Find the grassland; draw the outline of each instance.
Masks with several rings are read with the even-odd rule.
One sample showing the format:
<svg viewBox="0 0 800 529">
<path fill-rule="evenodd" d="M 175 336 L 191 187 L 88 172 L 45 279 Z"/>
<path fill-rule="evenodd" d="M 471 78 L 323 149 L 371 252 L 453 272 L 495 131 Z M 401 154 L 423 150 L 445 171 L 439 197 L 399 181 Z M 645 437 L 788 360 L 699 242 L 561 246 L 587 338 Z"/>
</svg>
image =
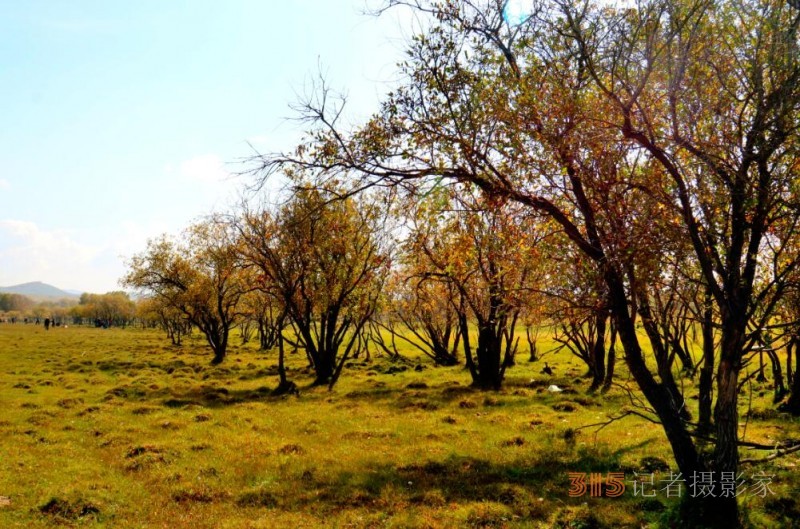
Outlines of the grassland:
<svg viewBox="0 0 800 529">
<path fill-rule="evenodd" d="M 657 469 L 656 481 L 664 475 L 671 456 L 659 426 L 630 416 L 599 430 L 579 427 L 602 421 L 630 404 L 628 395 L 617 387 L 605 395 L 587 395 L 583 367 L 567 354 L 546 358 L 556 373 L 551 377 L 541 373 L 542 363 L 522 363 L 508 371 L 508 381 L 500 393 L 471 390 L 464 368 L 435 368 L 421 358 L 396 363 L 384 357 L 352 360 L 334 391 L 307 387 L 312 378 L 302 353 L 288 355 L 289 376 L 300 385 L 300 396 L 271 397 L 270 390 L 277 385 L 274 354 L 235 345 L 223 366 L 209 367 L 210 356 L 199 337 L 192 337 L 181 347 L 170 347 L 158 331 L 61 328 L 45 332 L 40 326 L 0 325 L 0 528 L 69 526 L 94 527 L 242 528 L 303 527 L 667 527 L 676 502 L 662 494 L 650 499 L 634 497 L 631 483 L 620 498 L 569 497 L 568 472 L 625 472 L 626 481 Z M 753 527 L 799 527 L 797 457 L 791 456 L 755 469 L 774 476 L 771 495 L 742 497 L 742 503 Z M 767 442 L 800 437 L 800 423 L 771 411 L 769 387 L 754 385 L 753 398 L 742 397 L 748 440 Z M 550 383 L 566 390 L 560 393 L 546 391 Z"/>
</svg>

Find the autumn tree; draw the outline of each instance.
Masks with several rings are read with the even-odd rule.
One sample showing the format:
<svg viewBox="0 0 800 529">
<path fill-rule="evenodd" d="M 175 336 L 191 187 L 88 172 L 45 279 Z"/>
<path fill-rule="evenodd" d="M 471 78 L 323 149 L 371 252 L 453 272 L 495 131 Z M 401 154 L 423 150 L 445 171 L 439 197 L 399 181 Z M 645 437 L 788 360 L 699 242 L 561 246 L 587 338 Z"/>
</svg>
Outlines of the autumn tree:
<svg viewBox="0 0 800 529">
<path fill-rule="evenodd" d="M 354 188 L 440 178 L 475 186 L 488 196 L 510 199 L 549 216 L 586 258 L 594 263 L 608 295 L 608 306 L 632 376 L 669 441 L 678 466 L 685 475 L 706 471 L 735 473 L 739 470 L 738 393 L 742 363 L 784 292 L 787 277 L 798 265 L 798 257 L 785 251 L 797 236 L 797 121 L 800 86 L 797 6 L 777 1 L 727 3 L 644 1 L 629 9 L 596 6 L 587 2 L 542 2 L 519 26 L 506 23 L 502 1 L 479 5 L 468 0 L 441 3 L 418 0 L 389 2 L 412 5 L 435 16 L 431 27 L 413 40 L 404 72 L 407 82 L 388 96 L 382 110 L 361 128 L 346 134 L 338 121 L 341 110 L 325 87 L 305 105 L 306 117 L 313 122 L 312 141 L 294 152 L 261 158 L 264 173 L 295 165 L 330 175 L 360 174 Z M 650 290 L 656 279 L 665 277 L 657 260 L 637 260 L 638 252 L 658 253 L 646 224 L 652 219 L 665 219 L 691 243 L 691 253 L 719 320 L 720 341 L 714 376 L 715 402 L 711 457 L 704 456 L 686 412 L 686 399 L 676 385 L 661 331 L 655 325 Z M 708 525 L 731 527 L 739 524 L 736 497 L 685 499 L 686 517 Z M 646 359 L 635 318 L 648 319 L 647 338 L 655 348 L 655 371 Z"/>
<path fill-rule="evenodd" d="M 316 375 L 315 384 L 333 387 L 362 330 L 372 315 L 389 269 L 389 250 L 383 236 L 385 213 L 379 205 L 364 198 L 337 199 L 337 193 L 301 184 L 286 203 L 275 211 L 264 209 L 243 212 L 237 223 L 244 260 L 259 268 L 261 284 L 283 308 L 295 331 L 294 337 L 305 350 Z"/>
<path fill-rule="evenodd" d="M 147 251 L 133 257 L 129 263 L 129 271 L 122 281 L 124 285 L 138 289 L 155 298 L 165 306 L 180 312 L 185 320 L 202 332 L 213 352 L 212 364 L 219 364 L 225 359 L 230 331 L 240 316 L 239 301 L 247 288 L 237 263 L 237 255 L 235 249 L 235 235 L 228 224 L 217 219 L 211 219 L 192 226 L 185 231 L 181 240 L 175 241 L 165 236 L 149 242 Z"/>
<path fill-rule="evenodd" d="M 10 311 L 24 312 L 31 309 L 35 305 L 34 301 L 24 295 L 13 293 L 0 293 L 0 312 L 12 312 Z"/>
<path fill-rule="evenodd" d="M 587 68 L 593 84 L 613 106 L 612 119 L 624 139 L 647 153 L 669 177 L 674 187 L 672 204 L 681 212 L 684 227 L 720 318 L 719 363 L 716 374 L 715 436 L 713 469 L 721 473 L 738 471 L 738 392 L 743 362 L 784 291 L 788 274 L 799 265 L 796 257 L 784 253 L 797 236 L 796 180 L 798 132 L 797 117 L 800 107 L 800 49 L 798 42 L 799 12 L 787 2 L 740 2 L 722 4 L 650 2 L 633 11 L 609 16 L 563 8 L 572 45 Z M 735 497 L 718 501 L 724 523 L 737 524 Z"/>
<path fill-rule="evenodd" d="M 166 302 L 161 298 L 153 296 L 140 299 L 136 302 L 136 317 L 143 326 L 158 327 L 162 329 L 170 340 L 173 345 L 178 346 L 182 345 L 183 337 L 188 335 L 191 331 L 191 325 L 180 310 L 171 304 Z"/>
<path fill-rule="evenodd" d="M 438 282 L 449 287 L 452 293 L 448 300 L 457 318 L 466 363 L 475 386 L 486 389 L 499 389 L 506 370 L 513 362 L 518 345 L 517 324 L 527 294 L 536 278 L 537 264 L 536 247 L 541 236 L 536 227 L 535 219 L 507 200 L 484 195 L 476 186 L 445 190 L 430 194 L 418 207 L 413 219 L 413 229 L 405 245 L 406 252 L 418 261 L 415 280 Z"/>
<path fill-rule="evenodd" d="M 384 310 L 380 311 L 372 320 L 375 328 L 371 338 L 383 349 L 393 357 L 399 356 L 397 342 L 405 343 L 431 358 L 436 365 L 451 366 L 459 364 L 459 349 L 461 342 L 461 330 L 453 300 L 458 299 L 459 295 L 452 284 L 434 280 L 421 273 L 418 265 L 407 261 L 388 280 L 383 301 Z M 387 331 L 391 336 L 391 347 L 383 340 L 381 331 Z"/>
<path fill-rule="evenodd" d="M 78 306 L 73 309 L 73 313 L 84 321 L 93 322 L 97 325 L 114 326 L 126 326 L 133 318 L 135 314 L 135 304 L 130 298 L 129 293 L 119 291 L 102 294 L 83 293 L 80 297 Z"/>
<path fill-rule="evenodd" d="M 790 397 L 781 408 L 795 416 L 800 416 L 800 272 L 792 278 L 791 285 L 786 295 L 781 301 L 778 320 L 780 332 L 785 348 L 786 357 L 785 362 L 787 383 L 790 388 Z"/>
</svg>

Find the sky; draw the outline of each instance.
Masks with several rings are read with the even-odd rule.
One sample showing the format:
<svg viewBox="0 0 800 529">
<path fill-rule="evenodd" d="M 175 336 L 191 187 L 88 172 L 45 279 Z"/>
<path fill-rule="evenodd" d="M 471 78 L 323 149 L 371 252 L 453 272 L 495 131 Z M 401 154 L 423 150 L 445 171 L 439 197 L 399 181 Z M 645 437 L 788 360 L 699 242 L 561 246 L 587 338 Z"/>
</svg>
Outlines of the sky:
<svg viewBox="0 0 800 529">
<path fill-rule="evenodd" d="M 38 280 L 66 289 L 101 293 L 121 289 L 118 280 L 125 272 L 125 260 L 145 249 L 147 240 L 163 233 L 175 234 L 205 214 L 230 209 L 251 179 L 237 175 L 250 167 L 244 160 L 258 151 L 269 152 L 291 149 L 302 135 L 291 106 L 306 90 L 321 70 L 333 87 L 348 94 L 349 118 L 354 124 L 376 110 L 382 95 L 398 80 L 397 67 L 414 24 L 409 14 L 398 11 L 377 18 L 362 14 L 375 0 L 185 0 L 121 2 L 74 0 L 0 1 L 0 287 Z"/>
</svg>

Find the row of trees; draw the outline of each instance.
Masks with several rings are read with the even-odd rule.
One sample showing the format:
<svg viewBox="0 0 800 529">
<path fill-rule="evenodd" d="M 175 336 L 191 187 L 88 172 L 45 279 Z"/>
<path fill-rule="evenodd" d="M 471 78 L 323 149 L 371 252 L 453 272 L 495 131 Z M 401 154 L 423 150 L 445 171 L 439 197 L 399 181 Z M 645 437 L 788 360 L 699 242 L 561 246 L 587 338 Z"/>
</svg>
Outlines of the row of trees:
<svg viewBox="0 0 800 529">
<path fill-rule="evenodd" d="M 124 326 L 130 324 L 136 316 L 136 305 L 125 292 L 118 291 L 104 294 L 96 294 L 86 293 L 82 294 L 77 302 L 72 299 L 66 299 L 55 301 L 35 301 L 25 296 L 17 294 L 0 294 L 0 314 L 5 314 L 9 319 L 13 318 L 19 321 L 26 320 L 30 322 L 41 321 L 47 318 L 64 323 L 69 321 L 75 324 L 96 324 L 101 321 L 104 326 Z"/>
<path fill-rule="evenodd" d="M 776 0 L 738 0 L 731 2 L 643 0 L 628 8 L 560 0 L 535 1 L 524 20 L 509 22 L 502 0 L 387 0 L 386 9 L 404 5 L 430 17 L 430 23 L 411 42 L 400 85 L 386 97 L 380 111 L 359 128 L 344 128 L 342 104 L 325 85 L 301 106 L 310 129 L 307 141 L 292 152 L 258 156 L 256 172 L 262 180 L 279 171 L 293 179 L 296 190 L 282 207 L 249 209 L 193 227 L 182 242 L 160 239 L 132 261 L 126 284 L 147 289 L 206 335 L 219 363 L 223 359 L 229 330 L 244 313 L 266 314 L 282 359 L 284 341 L 305 350 L 320 383 L 334 384 L 348 355 L 369 343 L 396 353 L 396 341 L 408 340 L 439 364 L 455 364 L 462 355 L 477 387 L 497 388 L 514 360 L 523 329 L 533 355 L 537 325 L 545 319 L 558 330 L 557 340 L 586 363 L 595 390 L 609 385 L 615 371 L 617 342 L 636 387 L 646 402 L 636 413 L 662 425 L 680 471 L 687 477 L 703 471 L 738 476 L 741 446 L 775 449 L 746 442 L 739 435 L 739 392 L 764 355 L 773 369 L 777 401 L 786 390 L 776 346 L 786 346 L 785 375 L 792 386 L 788 409 L 800 413 L 800 377 L 796 376 L 800 337 L 800 5 Z M 685 518 L 709 527 L 737 527 L 740 522 L 735 496 L 685 498 Z M 698 376 L 699 403 L 695 413 L 678 377 Z M 782 444 L 770 458 L 799 448 Z"/>
<path fill-rule="evenodd" d="M 9 312 L 13 311 L 18 312 L 24 312 L 34 308 L 35 302 L 29 298 L 21 294 L 5 293 L 0 293 L 0 312 Z"/>
<path fill-rule="evenodd" d="M 198 329 L 205 337 L 214 354 L 212 364 L 221 363 L 225 358 L 231 330 L 240 325 L 245 339 L 253 322 L 257 328 L 262 349 L 279 346 L 282 384 L 287 384 L 283 362 L 284 343 L 303 348 L 316 373 L 316 384 L 334 384 L 346 359 L 361 340 L 366 325 L 376 308 L 389 268 L 389 252 L 382 235 L 385 218 L 377 205 L 366 200 L 336 200 L 323 190 L 300 189 L 280 208 L 244 209 L 240 215 L 213 218 L 190 227 L 180 241 L 164 237 L 150 243 L 146 252 L 133 258 L 124 284 L 147 291 L 153 306 Z M 282 332 L 290 326 L 293 332 Z"/>
<path fill-rule="evenodd" d="M 424 199 L 381 191 L 347 197 L 299 178 L 289 199 L 277 207 L 244 207 L 237 214 L 214 216 L 191 227 L 176 239 L 165 236 L 150 242 L 146 251 L 132 259 L 124 283 L 149 294 L 139 305 L 141 319 L 160 323 L 176 345 L 191 326 L 203 333 L 213 353 L 212 364 L 223 362 L 232 331 L 237 328 L 244 342 L 257 330 L 261 348 L 282 350 L 285 344 L 304 351 L 316 374 L 315 384 L 335 384 L 348 357 L 377 350 L 399 358 L 402 343 L 419 350 L 441 366 L 466 365 L 476 387 L 499 389 L 506 369 L 514 364 L 523 331 L 530 351 L 534 351 L 538 326 L 547 314 L 542 305 L 546 277 L 555 275 L 542 253 L 559 249 L 556 243 L 547 248 L 546 239 L 557 237 L 545 220 L 508 201 L 488 203 L 478 190 L 456 192 L 455 188 L 431 188 Z M 278 357 L 285 386 L 282 353 Z M 552 308 L 564 305 L 552 299 Z"/>
<path fill-rule="evenodd" d="M 484 217 L 506 202 L 543 217 L 571 245 L 562 258 L 564 274 L 576 277 L 561 295 L 592 310 L 577 315 L 568 307 L 561 324 L 564 344 L 591 362 L 598 384 L 604 375 L 606 332 L 618 337 L 627 367 L 648 404 L 642 414 L 661 424 L 683 475 L 710 471 L 735 476 L 740 468 L 738 395 L 754 355 L 770 351 L 768 333 L 797 348 L 797 294 L 800 259 L 800 187 L 800 5 L 777 0 L 736 0 L 731 2 L 642 0 L 626 8 L 561 0 L 534 1 L 525 20 L 508 22 L 504 2 L 389 0 L 386 8 L 402 5 L 431 16 L 428 28 L 413 38 L 399 88 L 388 94 L 380 111 L 361 127 L 346 129 L 340 121 L 342 110 L 326 87 L 304 104 L 311 139 L 292 152 L 260 157 L 263 178 L 276 171 L 313 171 L 321 186 L 334 179 L 352 183 L 351 192 L 378 185 L 399 188 L 418 198 L 434 182 L 469 204 L 478 195 Z M 488 306 L 470 308 L 479 330 L 477 354 L 511 338 L 511 328 L 493 314 L 493 296 L 507 287 L 494 281 L 489 261 L 479 267 L 488 288 Z M 740 523 L 736 497 L 687 498 L 685 516 L 705 525 L 735 527 Z M 676 359 L 690 371 L 700 367 L 699 416 L 694 419 L 673 368 Z M 688 342 L 695 327 L 701 328 L 702 360 L 695 361 Z M 424 240 L 418 246 L 434 265 L 445 253 Z M 455 289 L 462 283 L 457 266 L 444 270 Z M 482 241 L 480 259 L 492 252 L 491 242 Z M 796 375 L 794 396 L 800 392 Z"/>
</svg>

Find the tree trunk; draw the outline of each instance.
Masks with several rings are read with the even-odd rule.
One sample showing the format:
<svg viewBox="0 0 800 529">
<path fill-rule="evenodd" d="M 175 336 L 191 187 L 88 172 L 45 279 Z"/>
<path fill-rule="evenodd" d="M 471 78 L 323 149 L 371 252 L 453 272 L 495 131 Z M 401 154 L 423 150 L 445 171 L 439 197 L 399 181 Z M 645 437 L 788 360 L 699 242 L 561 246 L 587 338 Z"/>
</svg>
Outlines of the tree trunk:
<svg viewBox="0 0 800 529">
<path fill-rule="evenodd" d="M 776 353 L 773 349 L 767 349 L 765 352 L 769 358 L 771 363 L 773 379 L 773 385 L 774 395 L 773 402 L 776 403 L 780 402 L 787 392 L 782 372 L 780 361 Z"/>
<path fill-rule="evenodd" d="M 605 344 L 606 324 L 608 316 L 605 310 L 597 313 L 595 320 L 595 326 L 596 334 L 592 354 L 593 361 L 592 370 L 592 382 L 588 392 L 594 392 L 602 386 L 606 375 L 605 358 Z"/>
<path fill-rule="evenodd" d="M 316 377 L 313 383 L 314 386 L 329 384 L 333 375 L 335 368 L 331 354 L 319 354 L 314 363 L 314 368 Z"/>
<path fill-rule="evenodd" d="M 758 374 L 755 380 L 762 383 L 767 381 L 766 377 L 764 373 L 764 361 L 763 356 L 764 352 L 763 349 L 759 349 L 758 353 L 759 355 L 759 367 Z"/>
<path fill-rule="evenodd" d="M 701 322 L 701 326 L 703 341 L 703 366 L 700 372 L 699 387 L 699 408 L 698 429 L 702 432 L 711 432 L 712 414 L 713 390 L 713 377 L 715 357 L 713 327 L 713 318 L 711 294 L 710 289 L 706 288 L 704 299 L 704 303 L 703 316 Z"/>
<path fill-rule="evenodd" d="M 674 338 L 669 342 L 672 350 L 681 361 L 683 371 L 686 373 L 693 373 L 695 368 L 694 363 L 691 356 L 688 352 L 682 345 L 679 339 Z"/>
<path fill-rule="evenodd" d="M 643 291 L 639 298 L 639 313 L 641 317 L 642 324 L 651 343 L 656 361 L 658 374 L 661 381 L 661 385 L 666 389 L 674 403 L 674 407 L 678 410 L 682 419 L 691 420 L 691 415 L 685 404 L 685 400 L 681 392 L 676 383 L 672 373 L 672 363 L 666 348 L 666 346 L 653 319 L 649 304 L 647 300 L 647 293 Z"/>
<path fill-rule="evenodd" d="M 207 339 L 213 350 L 214 356 L 211 362 L 211 365 L 220 365 L 224 360 L 226 355 L 227 345 L 227 335 L 215 329 L 207 331 Z"/>
<path fill-rule="evenodd" d="M 714 469 L 718 476 L 722 472 L 730 472 L 733 477 L 737 475 L 739 461 L 738 448 L 738 395 L 739 361 L 743 347 L 743 333 L 734 322 L 723 322 L 720 362 L 717 373 L 717 400 L 714 412 L 716 439 L 714 454 Z M 735 498 L 718 498 L 719 502 L 715 517 L 716 527 L 739 527 L 738 505 Z"/>
<path fill-rule="evenodd" d="M 612 323 L 611 330 L 610 343 L 607 358 L 607 369 L 602 391 L 603 392 L 607 392 L 612 385 L 615 367 L 616 357 L 615 344 L 616 346 L 617 334 L 616 328 Z"/>
<path fill-rule="evenodd" d="M 800 367 L 794 371 L 793 380 L 790 397 L 785 405 L 784 410 L 790 413 L 794 416 L 800 416 Z M 799 367 L 800 365 L 800 350 L 798 350 L 798 346 L 800 346 L 800 338 L 796 337 L 791 337 L 789 347 L 793 352 Z"/>
<path fill-rule="evenodd" d="M 526 337 L 529 347 L 529 357 L 528 362 L 534 362 L 538 361 L 538 349 L 536 339 L 531 336 L 529 328 L 526 328 Z"/>
<path fill-rule="evenodd" d="M 473 357 L 471 343 L 469 337 L 469 333 L 468 322 L 466 316 L 463 312 L 459 311 L 458 315 L 459 325 L 461 328 L 461 337 L 463 341 L 465 356 L 465 364 L 469 371 L 472 378 L 473 382 L 479 378 L 478 370 Z"/>
<path fill-rule="evenodd" d="M 681 473 L 685 476 L 690 476 L 695 472 L 704 471 L 705 467 L 682 418 L 680 412 L 668 390 L 656 381 L 646 364 L 638 339 L 634 323 L 628 311 L 628 303 L 624 284 L 620 276 L 607 264 L 604 273 L 604 278 L 609 290 L 609 306 L 625 355 L 625 359 L 631 374 L 647 400 L 661 421 L 663 429 L 672 449 L 675 460 Z"/>
<path fill-rule="evenodd" d="M 279 350 L 278 366 L 279 382 L 279 387 L 285 387 L 287 384 L 287 380 L 285 366 L 285 356 L 284 341 L 281 333 L 277 338 L 278 342 Z"/>
<path fill-rule="evenodd" d="M 501 356 L 501 338 L 496 331 L 495 325 L 488 325 L 484 324 L 479 326 L 478 333 L 478 345 L 476 351 L 477 364 L 476 367 L 476 376 L 473 376 L 473 384 L 482 389 L 492 389 L 496 390 L 500 388 L 502 383 Z"/>
</svg>

